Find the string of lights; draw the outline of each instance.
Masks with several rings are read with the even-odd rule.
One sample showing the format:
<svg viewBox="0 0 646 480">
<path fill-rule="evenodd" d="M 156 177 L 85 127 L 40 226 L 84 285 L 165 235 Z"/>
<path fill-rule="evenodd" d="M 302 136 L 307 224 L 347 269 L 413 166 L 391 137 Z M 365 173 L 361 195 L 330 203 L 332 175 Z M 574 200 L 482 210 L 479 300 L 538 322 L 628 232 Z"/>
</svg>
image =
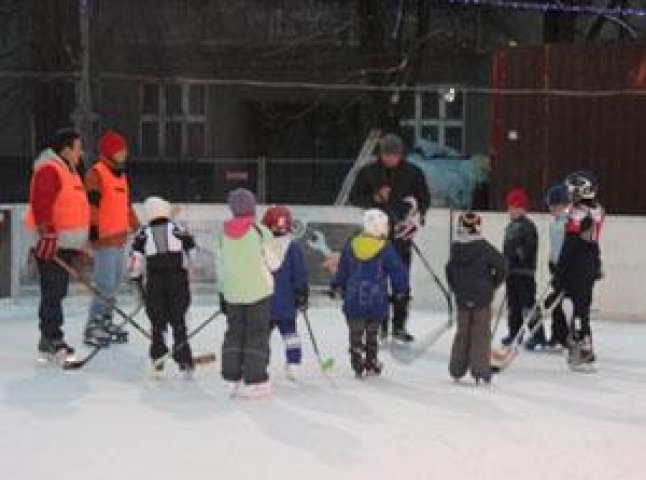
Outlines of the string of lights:
<svg viewBox="0 0 646 480">
<path fill-rule="evenodd" d="M 537 3 L 525 1 L 483 0 L 446 0 L 450 4 L 455 5 L 500 8 L 523 11 L 534 11 L 544 13 L 566 13 L 596 15 L 609 15 L 625 17 L 646 17 L 646 9 L 642 8 L 626 7 L 607 7 L 588 5 L 575 5 L 549 2 Z"/>
</svg>

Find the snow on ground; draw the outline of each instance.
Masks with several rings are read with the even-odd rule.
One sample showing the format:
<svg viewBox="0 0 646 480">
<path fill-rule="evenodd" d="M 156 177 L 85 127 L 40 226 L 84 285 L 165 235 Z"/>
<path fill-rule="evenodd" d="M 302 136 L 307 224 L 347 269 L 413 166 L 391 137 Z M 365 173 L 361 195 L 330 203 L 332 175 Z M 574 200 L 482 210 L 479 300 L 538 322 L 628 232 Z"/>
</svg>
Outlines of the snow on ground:
<svg viewBox="0 0 646 480">
<path fill-rule="evenodd" d="M 453 385 L 446 372 L 451 334 L 445 335 L 427 354 L 409 366 L 394 362 L 388 349 L 381 354 L 386 366 L 385 377 L 359 381 L 352 376 L 347 363 L 346 328 L 338 310 L 312 309 L 311 319 L 323 351 L 337 359 L 333 388 L 319 371 L 305 335 L 305 363 L 300 384 L 289 383 L 282 374 L 282 348 L 278 335 L 273 338 L 272 370 L 276 393 L 272 399 L 259 401 L 231 400 L 218 375 L 217 365 L 202 366 L 192 382 L 174 376 L 158 382 L 147 378 L 146 342 L 133 330 L 129 345 L 111 347 L 81 371 L 66 372 L 34 362 L 37 338 L 35 301 L 21 300 L 19 304 L 4 304 L 0 310 L 0 386 L 0 479 L 22 480 L 59 479 L 195 479 L 199 478 L 332 479 L 621 479 L 645 479 L 643 451 L 646 440 L 646 359 L 643 354 L 646 325 L 594 324 L 601 371 L 593 375 L 570 373 L 559 355 L 525 354 L 490 387 L 475 388 L 470 381 Z M 83 297 L 68 305 L 67 338 L 78 346 L 87 302 Z M 223 324 L 210 325 L 193 345 L 196 353 L 218 350 L 223 334 Z M 443 314 L 415 311 L 410 329 L 421 336 L 443 321 Z M 205 304 L 191 309 L 193 326 L 211 312 Z M 146 324 L 144 313 L 137 318 Z"/>
</svg>

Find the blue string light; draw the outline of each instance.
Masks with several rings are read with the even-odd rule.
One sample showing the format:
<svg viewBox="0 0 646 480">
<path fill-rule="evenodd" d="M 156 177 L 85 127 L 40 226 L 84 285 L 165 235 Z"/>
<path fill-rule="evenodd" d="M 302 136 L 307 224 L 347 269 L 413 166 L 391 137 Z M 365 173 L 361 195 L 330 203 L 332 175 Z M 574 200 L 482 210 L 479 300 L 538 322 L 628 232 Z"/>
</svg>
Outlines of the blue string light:
<svg viewBox="0 0 646 480">
<path fill-rule="evenodd" d="M 514 1 L 492 0 L 447 0 L 451 5 L 476 6 L 502 8 L 517 10 L 536 11 L 544 13 L 555 12 L 594 15 L 610 15 L 627 17 L 628 16 L 646 17 L 646 9 L 641 8 L 623 7 L 615 7 L 611 8 L 587 5 L 573 5 L 549 3 L 535 3 Z"/>
</svg>

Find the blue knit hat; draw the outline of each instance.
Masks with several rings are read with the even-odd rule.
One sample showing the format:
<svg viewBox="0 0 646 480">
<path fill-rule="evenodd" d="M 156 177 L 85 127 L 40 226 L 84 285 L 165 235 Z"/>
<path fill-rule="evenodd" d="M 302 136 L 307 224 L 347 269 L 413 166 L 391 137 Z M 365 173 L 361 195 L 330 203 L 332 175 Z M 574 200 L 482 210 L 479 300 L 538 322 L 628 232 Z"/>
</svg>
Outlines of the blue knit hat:
<svg viewBox="0 0 646 480">
<path fill-rule="evenodd" d="M 568 188 L 565 184 L 555 184 L 548 189 L 546 193 L 545 202 L 548 207 L 559 205 L 566 205 L 570 203 Z"/>
</svg>

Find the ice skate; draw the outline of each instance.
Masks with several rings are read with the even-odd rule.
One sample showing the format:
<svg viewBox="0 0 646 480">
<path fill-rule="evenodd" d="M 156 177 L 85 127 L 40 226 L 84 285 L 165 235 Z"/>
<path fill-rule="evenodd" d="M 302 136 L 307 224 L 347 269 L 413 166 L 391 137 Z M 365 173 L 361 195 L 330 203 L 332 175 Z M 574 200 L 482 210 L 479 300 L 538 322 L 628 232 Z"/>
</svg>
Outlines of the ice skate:
<svg viewBox="0 0 646 480">
<path fill-rule="evenodd" d="M 116 324 L 111 316 L 103 316 L 103 327 L 105 331 L 110 335 L 110 343 L 114 343 L 121 344 L 128 342 L 128 332 L 123 326 Z"/>
<path fill-rule="evenodd" d="M 110 346 L 111 337 L 110 333 L 105 328 L 103 319 L 93 318 L 88 321 L 84 333 L 84 344 L 88 346 L 104 348 Z"/>
<path fill-rule="evenodd" d="M 365 373 L 366 377 L 373 377 L 380 376 L 383 370 L 383 363 L 376 359 L 371 361 L 366 362 L 365 367 Z"/>
<path fill-rule="evenodd" d="M 399 329 L 393 332 L 393 338 L 398 344 L 403 345 L 410 345 L 414 340 L 414 336 L 412 335 L 404 329 Z"/>
<path fill-rule="evenodd" d="M 267 381 L 249 385 L 245 385 L 240 388 L 235 396 L 246 399 L 259 399 L 271 396 L 273 392 L 271 383 L 268 379 Z"/>
<path fill-rule="evenodd" d="M 74 356 L 75 350 L 62 339 L 49 339 L 45 337 L 41 337 L 38 346 L 38 362 L 43 364 L 52 363 L 60 364 L 61 365 L 68 361 L 72 361 L 76 358 Z"/>
</svg>

